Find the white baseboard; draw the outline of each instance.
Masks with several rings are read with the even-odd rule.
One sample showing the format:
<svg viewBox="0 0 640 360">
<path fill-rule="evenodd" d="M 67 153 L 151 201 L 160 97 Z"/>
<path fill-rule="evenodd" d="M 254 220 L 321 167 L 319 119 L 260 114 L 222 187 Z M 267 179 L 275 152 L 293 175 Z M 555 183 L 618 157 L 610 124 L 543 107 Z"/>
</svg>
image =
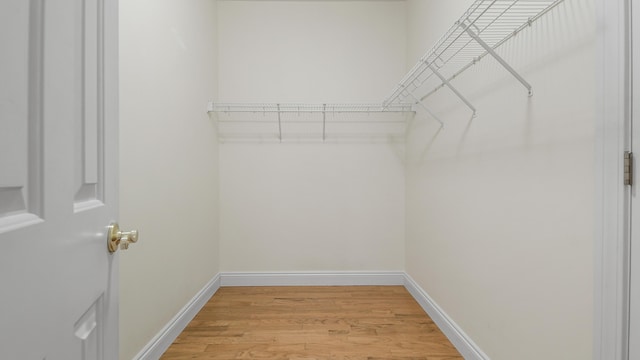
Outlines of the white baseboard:
<svg viewBox="0 0 640 360">
<path fill-rule="evenodd" d="M 491 360 L 471 339 L 436 303 L 409 275 L 405 273 L 405 287 L 451 342 L 466 360 Z"/>
<path fill-rule="evenodd" d="M 343 286 L 366 285 L 404 285 L 404 272 L 396 271 L 390 271 L 388 272 L 263 272 L 257 273 L 241 272 L 224 272 L 220 274 L 221 278 L 221 286 Z"/>
<path fill-rule="evenodd" d="M 197 293 L 160 332 L 132 360 L 157 360 L 173 342 L 206 303 L 217 291 L 222 286 L 341 286 L 374 285 L 380 286 L 395 285 L 403 285 L 442 331 L 466 360 L 491 360 L 407 273 L 398 271 L 388 272 L 256 272 L 252 273 L 244 272 L 229 272 L 219 273 Z"/>
<path fill-rule="evenodd" d="M 214 278 L 207 283 L 168 323 L 134 358 L 134 360 L 158 360 L 189 323 L 221 286 L 220 277 L 218 273 Z"/>
</svg>

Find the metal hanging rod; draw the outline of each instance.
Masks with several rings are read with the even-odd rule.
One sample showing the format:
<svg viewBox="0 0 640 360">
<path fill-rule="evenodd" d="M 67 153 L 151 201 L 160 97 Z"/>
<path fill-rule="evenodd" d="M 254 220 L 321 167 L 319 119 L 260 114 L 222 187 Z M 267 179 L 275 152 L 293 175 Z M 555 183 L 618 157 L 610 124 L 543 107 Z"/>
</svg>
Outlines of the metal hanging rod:
<svg viewBox="0 0 640 360">
<path fill-rule="evenodd" d="M 532 87 L 523 77 L 495 52 L 497 48 L 562 2 L 564 0 L 476 0 L 464 14 L 438 41 L 435 46 L 424 55 L 393 90 L 383 103 L 385 107 L 415 99 L 423 100 L 443 87 L 448 87 L 466 105 L 475 113 L 475 107 L 451 83 L 457 76 L 487 55 L 492 56 L 508 71 L 532 94 Z"/>
<path fill-rule="evenodd" d="M 292 104 L 266 103 L 217 103 L 209 102 L 208 109 L 209 112 L 219 112 L 223 113 L 230 112 L 271 113 L 374 113 L 378 112 L 395 113 L 405 113 L 414 112 L 412 104 L 402 103 L 396 103 L 389 106 L 384 106 L 381 104 Z"/>
</svg>

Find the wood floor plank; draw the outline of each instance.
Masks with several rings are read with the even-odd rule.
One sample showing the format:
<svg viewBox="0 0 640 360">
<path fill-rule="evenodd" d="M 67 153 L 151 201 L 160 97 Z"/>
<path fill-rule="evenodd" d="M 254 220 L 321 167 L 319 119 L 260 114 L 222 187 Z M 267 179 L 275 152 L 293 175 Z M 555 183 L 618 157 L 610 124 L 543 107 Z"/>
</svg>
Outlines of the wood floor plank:
<svg viewBox="0 0 640 360">
<path fill-rule="evenodd" d="M 224 287 L 219 289 L 160 359 L 167 360 L 214 360 L 218 359 L 231 360 L 239 359 L 300 360 L 338 359 L 345 360 L 459 360 L 464 359 L 404 288 L 399 286 L 339 287 Z"/>
</svg>

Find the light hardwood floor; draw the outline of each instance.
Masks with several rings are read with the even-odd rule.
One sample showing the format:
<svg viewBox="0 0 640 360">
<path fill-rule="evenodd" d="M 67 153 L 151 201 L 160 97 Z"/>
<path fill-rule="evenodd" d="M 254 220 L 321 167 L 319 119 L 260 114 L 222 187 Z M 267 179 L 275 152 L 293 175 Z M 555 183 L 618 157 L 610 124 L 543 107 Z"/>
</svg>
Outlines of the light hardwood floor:
<svg viewBox="0 0 640 360">
<path fill-rule="evenodd" d="M 368 360 L 381 359 L 450 360 L 463 358 L 411 296 L 403 286 L 357 286 L 353 287 L 223 287 L 214 295 L 160 359 L 167 360 L 198 359 L 331 359 Z"/>
</svg>

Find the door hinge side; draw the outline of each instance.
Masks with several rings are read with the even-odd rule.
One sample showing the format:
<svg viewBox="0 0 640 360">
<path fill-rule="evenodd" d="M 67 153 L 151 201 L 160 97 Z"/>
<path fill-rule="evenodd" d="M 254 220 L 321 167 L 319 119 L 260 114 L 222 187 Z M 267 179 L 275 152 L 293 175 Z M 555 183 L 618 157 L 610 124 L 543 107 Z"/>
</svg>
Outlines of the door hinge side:
<svg viewBox="0 0 640 360">
<path fill-rule="evenodd" d="M 632 186 L 633 184 L 633 153 L 629 151 L 625 151 L 624 154 L 624 185 L 627 185 Z"/>
</svg>

